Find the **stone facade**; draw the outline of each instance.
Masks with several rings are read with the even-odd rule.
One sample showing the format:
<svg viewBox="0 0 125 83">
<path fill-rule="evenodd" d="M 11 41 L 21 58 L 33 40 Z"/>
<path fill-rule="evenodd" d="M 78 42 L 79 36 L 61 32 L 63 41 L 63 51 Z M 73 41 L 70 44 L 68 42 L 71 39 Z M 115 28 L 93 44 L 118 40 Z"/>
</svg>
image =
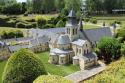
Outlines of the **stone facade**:
<svg viewBox="0 0 125 83">
<path fill-rule="evenodd" d="M 96 54 L 92 53 L 92 46 L 90 41 L 86 38 L 84 34 L 82 34 L 81 28 L 80 28 L 82 24 L 78 24 L 76 20 L 76 16 L 73 10 L 71 10 L 70 14 L 68 16 L 68 21 L 66 25 L 65 32 L 65 34 L 60 34 L 55 41 L 50 43 L 49 45 L 50 49 L 50 53 L 49 62 L 53 64 L 61 65 L 65 65 L 71 62 L 74 64 L 72 65 L 79 65 L 81 69 L 84 69 L 97 64 L 97 58 Z M 80 23 L 82 23 L 81 21 Z"/>
</svg>

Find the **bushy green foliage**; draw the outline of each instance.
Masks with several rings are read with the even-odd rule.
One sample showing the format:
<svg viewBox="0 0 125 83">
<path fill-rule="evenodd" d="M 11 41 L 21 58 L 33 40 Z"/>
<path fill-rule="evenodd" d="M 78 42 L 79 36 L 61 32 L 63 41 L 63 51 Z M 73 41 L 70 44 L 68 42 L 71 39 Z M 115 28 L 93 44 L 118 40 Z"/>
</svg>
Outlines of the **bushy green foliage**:
<svg viewBox="0 0 125 83">
<path fill-rule="evenodd" d="M 22 10 L 21 12 L 21 4 L 19 3 L 11 3 L 13 4 L 8 4 L 4 6 L 3 5 L 2 12 L 2 13 L 7 14 L 21 14 Z"/>
<path fill-rule="evenodd" d="M 90 21 L 91 23 L 96 24 L 97 24 L 97 19 L 93 18 L 91 18 Z"/>
<path fill-rule="evenodd" d="M 53 24 L 47 24 L 43 26 L 44 29 L 51 28 L 55 28 L 55 25 Z"/>
<path fill-rule="evenodd" d="M 45 83 L 43 82 L 48 83 L 72 83 L 72 81 L 65 79 L 63 77 L 55 75 L 42 75 L 44 76 L 40 76 L 32 83 Z"/>
<path fill-rule="evenodd" d="M 19 50 L 20 51 L 14 53 L 9 59 L 5 67 L 4 72 L 2 78 L 2 83 L 32 83 L 34 79 L 35 80 L 38 76 L 45 74 L 43 75 L 47 74 L 45 70 L 42 62 L 41 61 L 35 54 L 30 51 L 26 49 L 23 49 Z"/>
<path fill-rule="evenodd" d="M 14 37 L 19 38 L 24 36 L 22 31 L 18 30 L 14 31 L 6 32 L 5 30 L 1 36 L 2 39 L 7 39 L 14 38 L 16 38 Z"/>
<path fill-rule="evenodd" d="M 42 26 L 42 29 L 45 24 L 46 24 L 46 20 L 41 16 L 39 15 L 37 16 L 36 17 L 36 21 L 39 28 L 41 28 Z"/>
<path fill-rule="evenodd" d="M 124 76 L 125 78 L 125 58 L 123 57 L 117 61 L 112 63 L 109 65 L 108 65 L 107 69 L 103 72 L 101 74 L 97 75 L 89 80 L 88 80 L 83 83 L 124 83 L 125 81 Z"/>
<path fill-rule="evenodd" d="M 61 20 L 57 22 L 59 23 L 56 24 L 56 27 L 64 27 L 65 25 L 65 23 Z"/>
<path fill-rule="evenodd" d="M 113 59 L 118 59 L 120 56 L 121 45 L 118 40 L 114 39 L 116 38 L 105 37 L 101 39 L 98 44 L 98 47 L 101 53 L 100 52 L 100 57 L 103 57 L 106 62 L 107 63 L 108 63 Z"/>
</svg>

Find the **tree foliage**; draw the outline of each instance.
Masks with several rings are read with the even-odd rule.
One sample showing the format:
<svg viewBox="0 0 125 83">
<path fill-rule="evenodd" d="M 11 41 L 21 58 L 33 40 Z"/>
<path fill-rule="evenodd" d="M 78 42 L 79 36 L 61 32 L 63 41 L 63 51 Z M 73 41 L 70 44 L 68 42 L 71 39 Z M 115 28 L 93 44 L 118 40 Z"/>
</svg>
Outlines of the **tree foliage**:
<svg viewBox="0 0 125 83">
<path fill-rule="evenodd" d="M 33 81 L 34 80 L 40 75 L 46 74 L 46 72 L 43 65 L 41 61 L 35 54 L 30 51 L 25 49 L 22 49 L 12 55 L 9 59 L 5 67 L 4 72 L 2 78 L 2 83 L 32 83 Z"/>
<path fill-rule="evenodd" d="M 116 38 L 105 37 L 101 39 L 98 44 L 98 47 L 101 53 L 100 56 L 103 57 L 106 62 L 107 63 L 108 63 L 113 59 L 118 59 L 120 56 L 121 45 L 118 40 L 114 39 Z"/>
</svg>

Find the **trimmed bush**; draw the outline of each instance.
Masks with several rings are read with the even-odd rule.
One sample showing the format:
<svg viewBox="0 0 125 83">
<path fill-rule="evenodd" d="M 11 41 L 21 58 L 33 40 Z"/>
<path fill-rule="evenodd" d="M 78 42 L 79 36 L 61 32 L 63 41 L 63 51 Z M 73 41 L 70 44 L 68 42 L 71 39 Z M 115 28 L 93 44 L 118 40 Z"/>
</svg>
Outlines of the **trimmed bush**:
<svg viewBox="0 0 125 83">
<path fill-rule="evenodd" d="M 44 67 L 42 62 L 41 61 L 35 54 L 30 51 L 26 49 L 22 49 L 18 51 L 13 54 L 9 59 L 5 67 L 4 72 L 2 78 L 2 83 L 32 83 L 38 76 L 47 74 Z"/>
<path fill-rule="evenodd" d="M 94 24 L 97 24 L 97 19 L 93 18 L 89 20 L 91 21 L 90 22 Z"/>
<path fill-rule="evenodd" d="M 16 27 L 21 28 L 26 28 L 26 24 L 21 22 L 18 22 L 16 25 Z"/>
<path fill-rule="evenodd" d="M 73 83 L 71 81 L 64 78 L 60 76 L 54 75 L 41 75 L 43 76 L 39 76 L 33 83 Z"/>
</svg>

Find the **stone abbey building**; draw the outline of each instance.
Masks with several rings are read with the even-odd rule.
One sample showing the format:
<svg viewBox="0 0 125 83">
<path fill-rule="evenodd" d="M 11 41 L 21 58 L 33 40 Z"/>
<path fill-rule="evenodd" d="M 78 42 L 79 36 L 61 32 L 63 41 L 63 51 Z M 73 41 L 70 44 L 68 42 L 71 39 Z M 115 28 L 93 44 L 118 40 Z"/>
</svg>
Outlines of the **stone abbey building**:
<svg viewBox="0 0 125 83">
<path fill-rule="evenodd" d="M 20 49 L 20 48 L 24 48 L 32 50 L 32 51 L 37 53 L 39 52 L 46 51 L 50 50 L 49 60 L 48 61 L 53 64 L 59 65 L 63 65 L 71 63 L 75 65 L 79 65 L 81 69 L 84 69 L 97 64 L 97 57 L 95 53 L 92 50 L 96 45 L 101 38 L 104 37 L 112 37 L 112 35 L 111 31 L 109 27 L 104 27 L 88 29 L 84 29 L 84 27 L 81 19 L 80 22 L 77 22 L 75 11 L 71 10 L 68 16 L 68 20 L 66 26 L 61 28 L 42 29 L 32 29 L 28 30 L 28 34 L 32 37 L 26 38 L 20 38 L 3 40 L 0 43 L 0 52 L 3 52 L 4 54 L 1 54 L 3 55 L 7 55 L 8 57 L 8 54 L 5 54 L 6 52 L 2 51 L 4 50 L 8 52 L 6 53 L 12 53 Z M 18 43 L 15 45 L 10 45 L 9 43 L 15 41 Z M 7 44 L 3 46 L 3 42 Z M 0 58 L 4 58 L 1 56 L 0 54 Z"/>
<path fill-rule="evenodd" d="M 111 32 L 109 28 L 106 27 L 99 30 L 100 29 L 95 29 L 88 31 L 86 31 L 83 29 L 82 20 L 78 23 L 77 21 L 75 12 L 72 10 L 71 10 L 68 16 L 68 20 L 65 28 L 65 32 L 63 33 L 57 33 L 59 34 L 53 42 L 50 42 L 49 46 L 50 48 L 50 53 L 49 62 L 53 64 L 55 64 L 64 65 L 72 62 L 75 65 L 80 65 L 80 68 L 83 69 L 84 69 L 97 64 L 97 59 L 98 59 L 96 54 L 92 52 L 92 47 L 96 46 L 96 44 L 100 38 L 104 37 L 105 36 L 111 36 Z M 91 38 L 90 37 L 91 34 L 93 34 Z"/>
</svg>

